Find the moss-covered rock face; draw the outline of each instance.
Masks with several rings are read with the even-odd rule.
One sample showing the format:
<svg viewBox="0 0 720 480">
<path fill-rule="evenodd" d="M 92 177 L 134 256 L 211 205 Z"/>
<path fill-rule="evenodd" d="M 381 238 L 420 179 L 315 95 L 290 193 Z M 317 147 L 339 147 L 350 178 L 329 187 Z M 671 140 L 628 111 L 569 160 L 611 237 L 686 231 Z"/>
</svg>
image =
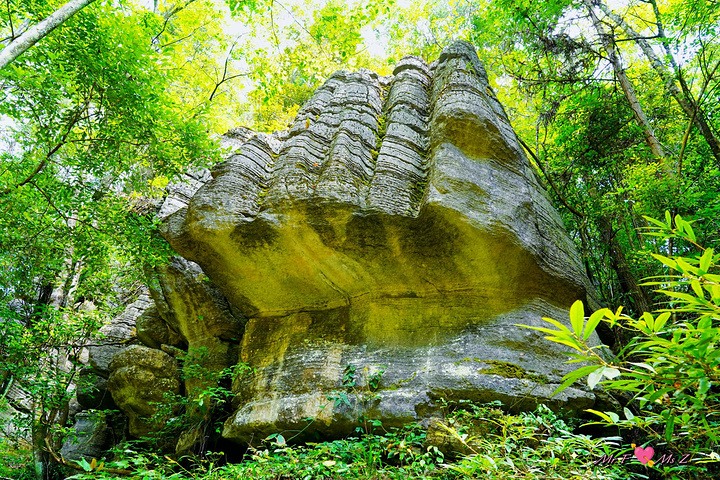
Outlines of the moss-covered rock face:
<svg viewBox="0 0 720 480">
<path fill-rule="evenodd" d="M 413 56 L 402 60 L 389 79 L 367 71 L 334 74 L 303 108 L 289 131 L 269 136 L 239 131 L 226 137 L 236 148 L 193 195 L 185 209 L 176 200 L 165 211 L 164 235 L 179 254 L 201 266 L 203 274 L 220 289 L 236 318 L 247 318 L 239 350 L 240 359 L 255 370 L 234 380 L 235 413 L 225 424 L 224 436 L 243 442 L 281 431 L 340 435 L 352 431 L 360 415 L 375 417 L 390 425 L 432 416 L 436 398 L 466 398 L 478 401 L 502 400 L 513 409 L 533 408 L 539 400 L 574 409 L 587 408 L 595 401 L 592 393 L 569 388 L 560 397 L 547 400 L 567 368 L 562 353 L 534 331 L 518 328 L 515 324 L 541 325 L 541 316 L 565 318 L 572 301 L 587 298 L 589 289 L 577 253 L 536 178 L 470 44 L 459 42 L 447 48 L 432 66 Z M 164 285 L 167 299 L 181 289 Z M 184 329 L 197 327 L 170 325 L 188 340 Z M 180 293 L 186 309 L 192 296 Z M 478 357 L 483 364 L 462 361 Z"/>
<path fill-rule="evenodd" d="M 108 379 L 108 387 L 116 404 L 129 417 L 129 431 L 132 436 L 139 437 L 160 430 L 171 415 L 170 413 L 164 418 L 158 414 L 158 406 L 168 403 L 167 394 L 173 394 L 177 395 L 180 391 L 180 381 L 177 362 L 174 358 L 163 351 L 142 346 L 134 345 L 123 350 L 115 355 L 110 363 L 110 375 Z"/>
</svg>

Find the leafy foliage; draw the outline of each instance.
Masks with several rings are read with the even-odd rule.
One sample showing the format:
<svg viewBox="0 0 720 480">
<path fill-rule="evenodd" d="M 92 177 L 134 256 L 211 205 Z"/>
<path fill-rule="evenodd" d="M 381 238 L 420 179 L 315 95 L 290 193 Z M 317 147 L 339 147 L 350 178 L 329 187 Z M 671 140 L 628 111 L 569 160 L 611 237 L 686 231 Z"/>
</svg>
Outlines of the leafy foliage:
<svg viewBox="0 0 720 480">
<path fill-rule="evenodd" d="M 470 452 L 455 464 L 445 464 L 448 470 L 459 473 L 460 478 L 545 478 L 551 479 L 586 478 L 608 479 L 619 478 L 638 478 L 621 464 L 601 465 L 595 461 L 605 455 L 616 455 L 623 449 L 619 437 L 598 438 L 594 439 L 586 435 L 574 433 L 571 425 L 542 404 L 534 411 L 515 416 L 503 413 L 498 402 L 479 406 L 468 402 L 463 409 L 455 411 L 448 417 L 446 429 L 449 436 L 458 442 Z"/>
<path fill-rule="evenodd" d="M 284 130 L 299 108 L 330 75 L 339 70 L 356 70 L 360 68 L 371 68 L 381 73 L 388 73 L 389 65 L 372 58 L 362 45 L 361 31 L 390 8 L 390 4 L 373 3 L 350 5 L 340 0 L 334 0 L 325 3 L 317 9 L 308 8 L 304 5 L 289 6 L 273 5 L 264 20 L 256 24 L 253 32 L 254 36 L 270 39 L 264 47 L 251 49 L 248 45 L 248 60 L 251 66 L 250 77 L 254 84 L 245 107 L 252 112 L 245 120 L 254 128 L 261 131 Z M 288 22 L 281 32 L 278 28 L 278 22 Z"/>
<path fill-rule="evenodd" d="M 717 323 L 720 318 L 720 275 L 716 273 L 720 257 L 710 248 L 705 249 L 696 243 L 696 236 L 691 224 L 678 215 L 672 218 L 668 212 L 665 222 L 647 218 L 653 226 L 648 233 L 664 240 L 682 239 L 696 246 L 700 253 L 691 257 L 653 255 L 668 268 L 668 273 L 648 283 L 660 287 L 658 292 L 666 297 L 666 303 L 656 316 L 647 312 L 637 319 L 622 315 L 622 308 L 614 312 L 602 308 L 585 319 L 582 303 L 576 301 L 570 312 L 571 329 L 552 319 L 544 319 L 557 328 L 529 327 L 551 335 L 546 339 L 571 347 L 572 362 L 583 361 L 589 364 L 567 374 L 559 392 L 586 375 L 588 385 L 593 388 L 600 383 L 607 389 L 631 393 L 634 403 L 623 411 L 624 419 L 616 412 L 589 411 L 601 417 L 602 424 L 641 429 L 657 444 L 664 445 L 676 452 L 691 453 L 697 462 L 718 462 L 716 446 L 720 440 L 720 393 L 716 387 L 720 379 L 720 351 L 717 347 L 720 331 Z M 631 332 L 631 341 L 613 357 L 600 346 L 589 346 L 587 340 L 601 322 L 606 322 L 612 327 L 618 326 Z"/>
<path fill-rule="evenodd" d="M 154 13 L 131 2 L 97 2 L 83 9 L 0 72 L 0 310 L 0 386 L 4 392 L 12 386 L 25 400 L 12 405 L 25 416 L 41 478 L 49 475 L 44 468 L 59 449 L 69 415 L 68 402 L 73 393 L 82 347 L 96 330 L 124 304 L 138 294 L 144 268 L 165 261 L 171 249 L 157 234 L 157 222 L 150 213 L 164 186 L 182 172 L 216 160 L 219 153 L 210 134 L 215 129 L 210 104 L 227 75 L 207 85 L 197 73 L 212 68 L 211 62 L 194 62 L 187 57 L 202 54 L 214 57 L 213 39 L 221 39 L 217 15 L 205 15 L 216 5 L 208 0 L 169 5 L 158 1 Z M 4 4 L 0 30 L 12 37 L 26 19 L 32 24 L 58 7 L 60 2 L 11 1 Z M 204 25 L 197 27 L 198 16 L 204 16 Z"/>
<path fill-rule="evenodd" d="M 108 464 L 114 467 L 135 468 L 137 478 L 200 479 L 204 480 L 244 478 L 271 479 L 283 478 L 322 479 L 340 478 L 377 479 L 437 478 L 442 479 L 473 478 L 502 479 L 510 475 L 514 478 L 596 478 L 609 479 L 644 478 L 643 474 L 636 474 L 619 464 L 610 465 L 592 464 L 603 455 L 618 455 L 624 451 L 617 437 L 592 439 L 586 435 L 573 433 L 573 426 L 543 406 L 532 412 L 515 415 L 503 413 L 498 402 L 479 406 L 465 401 L 449 414 L 446 436 L 469 448 L 468 454 L 456 459 L 447 459 L 432 443 L 428 443 L 426 430 L 415 424 L 374 434 L 363 434 L 332 442 L 310 443 L 304 446 L 291 446 L 281 436 L 270 436 L 261 446 L 250 448 L 242 463 L 221 465 L 222 453 L 210 454 L 203 459 L 164 460 L 153 453 L 144 453 L 131 446 L 126 446 L 121 459 Z M 469 427 L 474 424 L 490 427 L 480 438 L 468 435 Z M 88 475 L 82 473 L 71 478 L 114 478 L 100 470 Z"/>
</svg>

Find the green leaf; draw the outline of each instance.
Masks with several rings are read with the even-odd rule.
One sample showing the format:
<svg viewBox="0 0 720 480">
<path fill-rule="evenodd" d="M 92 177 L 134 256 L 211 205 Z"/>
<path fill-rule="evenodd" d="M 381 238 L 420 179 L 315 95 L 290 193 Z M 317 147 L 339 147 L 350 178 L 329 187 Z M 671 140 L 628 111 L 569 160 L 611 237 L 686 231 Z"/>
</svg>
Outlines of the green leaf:
<svg viewBox="0 0 720 480">
<path fill-rule="evenodd" d="M 658 220 L 651 217 L 645 216 L 643 216 L 644 219 L 651 223 L 655 224 L 656 226 L 665 228 L 668 226 L 667 225 Z M 669 214 L 669 212 L 665 212 L 668 214 Z"/>
<path fill-rule="evenodd" d="M 82 467 L 84 471 L 88 472 L 92 471 L 92 468 L 85 458 L 81 458 L 78 462 L 78 464 Z"/>
<path fill-rule="evenodd" d="M 657 254 L 651 254 L 651 256 L 665 265 L 671 268 L 672 269 L 677 269 L 677 262 L 674 260 L 670 258 Z"/>
<path fill-rule="evenodd" d="M 583 340 L 587 340 L 594 331 L 602 319 L 609 314 L 611 314 L 610 309 L 604 308 L 594 312 L 589 318 L 585 326 L 582 337 Z"/>
<path fill-rule="evenodd" d="M 699 266 L 702 273 L 707 273 L 710 267 L 714 252 L 712 248 L 707 248 L 704 252 L 699 261 Z"/>
<path fill-rule="evenodd" d="M 720 303 L 720 285 L 712 285 L 710 290 L 711 290 L 712 299 L 713 303 Z"/>
<path fill-rule="evenodd" d="M 572 327 L 574 332 L 578 337 L 582 337 L 583 333 L 584 313 L 584 306 L 582 301 L 578 300 L 573 303 L 570 309 L 570 319 Z"/>
<path fill-rule="evenodd" d="M 684 229 L 691 241 L 695 242 L 697 239 L 695 234 L 690 223 L 688 222 L 684 222 Z"/>
<path fill-rule="evenodd" d="M 592 413 L 600 417 L 604 420 L 609 423 L 614 423 L 611 418 L 611 417 L 606 414 L 606 413 L 598 411 L 591 409 L 587 409 L 584 411 L 591 413 Z"/>
<path fill-rule="evenodd" d="M 674 390 L 674 387 L 670 387 L 668 388 L 663 388 L 659 390 L 656 391 L 646 398 L 646 400 L 649 404 L 654 402 L 664 395 Z"/>
<path fill-rule="evenodd" d="M 654 331 L 656 332 L 660 332 L 667 322 L 671 315 L 671 312 L 663 312 L 656 318 L 654 326 Z"/>
<path fill-rule="evenodd" d="M 557 330 L 553 330 L 548 328 L 532 326 L 521 324 L 515 324 L 515 326 L 531 329 L 539 331 L 545 333 L 554 334 L 556 334 L 561 333 Z"/>
<path fill-rule="evenodd" d="M 699 281 L 695 279 L 694 278 L 691 282 L 691 286 L 696 295 L 700 298 L 704 298 L 704 294 L 703 290 Z"/>
<path fill-rule="evenodd" d="M 634 418 L 634 416 L 630 410 L 626 407 L 623 409 L 626 419 L 632 421 Z"/>
<path fill-rule="evenodd" d="M 544 337 L 548 340 L 561 344 L 568 346 L 578 351 L 583 352 L 584 350 L 581 344 L 575 339 L 570 337 L 565 337 L 554 336 L 550 337 Z"/>
<path fill-rule="evenodd" d="M 563 377 L 563 381 L 559 387 L 553 392 L 552 396 L 557 394 L 564 390 L 579 379 L 592 372 L 602 367 L 601 365 L 589 365 L 577 369 L 567 374 Z"/>
<path fill-rule="evenodd" d="M 653 315 L 647 312 L 644 312 L 641 317 L 642 321 L 643 319 L 645 323 L 646 324 L 650 331 L 654 331 L 654 319 Z"/>
<path fill-rule="evenodd" d="M 658 290 L 658 292 L 668 296 L 681 299 L 691 303 L 697 304 L 699 303 L 697 297 L 684 293 L 665 290 Z"/>
<path fill-rule="evenodd" d="M 687 262 L 686 260 L 681 257 L 677 257 L 676 260 L 678 270 L 679 270 L 684 273 L 698 274 L 698 268 L 694 267 Z"/>
<path fill-rule="evenodd" d="M 698 393 L 702 395 L 703 394 L 707 393 L 711 386 L 711 384 L 706 377 L 704 377 L 700 379 L 698 389 Z"/>
<path fill-rule="evenodd" d="M 545 321 L 554 325 L 560 329 L 560 331 L 565 332 L 569 335 L 572 336 L 572 332 L 566 326 L 559 322 L 553 319 L 545 317 L 541 318 Z"/>
<path fill-rule="evenodd" d="M 672 440 L 672 436 L 674 428 L 674 421 L 675 417 L 673 415 L 669 415 L 666 421 L 665 436 L 666 441 L 670 442 Z"/>
</svg>

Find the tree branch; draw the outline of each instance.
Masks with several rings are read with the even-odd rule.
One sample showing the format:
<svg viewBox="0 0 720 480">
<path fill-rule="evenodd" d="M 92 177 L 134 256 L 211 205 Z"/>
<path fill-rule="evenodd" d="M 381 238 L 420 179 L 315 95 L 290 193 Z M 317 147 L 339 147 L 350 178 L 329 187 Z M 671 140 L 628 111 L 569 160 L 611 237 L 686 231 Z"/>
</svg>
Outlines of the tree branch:
<svg viewBox="0 0 720 480">
<path fill-rule="evenodd" d="M 23 186 L 31 182 L 46 166 L 50 159 L 61 147 L 67 143 L 67 138 L 76 124 L 80 121 L 82 112 L 87 108 L 92 98 L 92 91 L 91 91 L 82 107 L 77 109 L 74 116 L 65 131 L 59 142 L 50 150 L 32 173 L 19 183 L 4 190 L 0 191 L 0 197 L 4 196 L 10 193 L 14 190 Z"/>
<path fill-rule="evenodd" d="M 560 193 L 552 180 L 542 165 L 542 163 L 536 156 L 528 145 L 518 136 L 517 138 L 525 150 L 530 154 L 534 161 L 545 177 L 558 198 L 565 207 L 572 213 L 581 219 L 585 217 L 585 215 L 567 203 L 567 202 L 564 198 Z"/>
<path fill-rule="evenodd" d="M 186 0 L 185 5 L 177 5 L 172 8 L 166 12 L 163 16 L 164 21 L 161 29 L 152 39 L 150 44 L 156 44 L 159 40 L 160 35 L 162 35 L 166 29 L 168 24 L 172 17 L 196 1 L 197 0 Z M 155 9 L 158 7 L 155 5 Z"/>
<path fill-rule="evenodd" d="M 665 39 L 663 30 L 656 4 L 653 1 L 657 24 L 659 34 L 652 37 L 643 37 L 636 31 L 620 16 L 612 11 L 608 6 L 601 2 L 597 2 L 598 7 L 602 10 L 606 17 L 625 32 L 628 37 L 627 41 L 634 41 L 640 48 L 648 59 L 651 65 L 661 79 L 667 92 L 673 97 L 684 112 L 698 128 L 708 144 L 716 161 L 720 162 L 720 143 L 711 130 L 705 118 L 704 114 L 695 103 L 682 77 L 681 71 L 674 60 L 671 52 L 664 41 L 663 42 L 667 56 L 674 71 L 683 86 L 683 92 L 678 88 L 672 74 L 647 41 L 646 38 L 656 38 Z M 702 45 L 701 55 L 706 51 Z M 615 42 L 619 41 L 616 37 Z"/>
<path fill-rule="evenodd" d="M 46 449 L 57 463 L 81 471 L 86 472 L 85 468 L 74 462 L 66 460 L 61 456 L 57 454 L 51 446 L 47 436 L 44 439 Z M 97 471 L 106 471 L 104 472 L 120 475 L 129 476 L 137 473 L 129 470 L 112 468 L 103 466 L 103 467 L 94 469 Z"/>
<path fill-rule="evenodd" d="M 61 7 L 52 14 L 42 21 L 28 30 L 10 43 L 7 47 L 0 51 L 0 69 L 4 68 L 19 56 L 52 31 L 74 15 L 80 10 L 96 0 L 71 0 Z"/>
<path fill-rule="evenodd" d="M 708 75 L 705 80 L 702 88 L 698 97 L 698 101 L 689 122 L 683 138 L 681 151 L 680 151 L 678 163 L 678 177 L 680 177 L 684 155 L 692 126 L 696 117 L 700 104 L 707 88 L 715 73 L 720 66 L 720 61 L 715 64 L 715 66 L 712 71 L 708 73 Z"/>
<path fill-rule="evenodd" d="M 15 39 L 15 35 L 14 28 L 12 20 L 12 13 L 10 9 L 10 0 L 6 0 L 6 5 L 8 13 L 8 18 L 10 29 L 10 38 L 12 42 Z"/>
</svg>

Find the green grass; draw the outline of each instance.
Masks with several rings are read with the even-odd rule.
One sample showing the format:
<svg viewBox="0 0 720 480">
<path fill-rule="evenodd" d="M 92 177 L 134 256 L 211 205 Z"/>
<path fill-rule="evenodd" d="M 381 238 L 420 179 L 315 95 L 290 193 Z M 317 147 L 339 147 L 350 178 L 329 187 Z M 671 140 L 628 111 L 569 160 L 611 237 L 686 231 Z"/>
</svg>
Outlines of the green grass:
<svg viewBox="0 0 720 480">
<path fill-rule="evenodd" d="M 35 474 L 32 461 L 32 452 L 26 445 L 14 443 L 5 439 L 0 439 L 0 478 L 7 478 L 15 480 L 29 480 L 35 478 Z"/>
</svg>

